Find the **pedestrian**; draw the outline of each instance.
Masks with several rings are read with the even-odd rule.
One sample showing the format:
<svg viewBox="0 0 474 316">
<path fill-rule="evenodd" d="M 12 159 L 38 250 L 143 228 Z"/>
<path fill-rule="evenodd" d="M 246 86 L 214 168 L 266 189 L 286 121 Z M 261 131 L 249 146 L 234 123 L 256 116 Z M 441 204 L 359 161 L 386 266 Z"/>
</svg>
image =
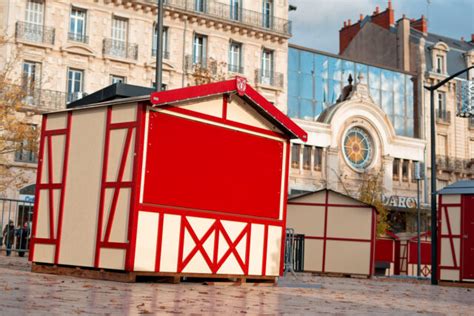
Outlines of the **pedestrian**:
<svg viewBox="0 0 474 316">
<path fill-rule="evenodd" d="M 5 227 L 2 234 L 6 248 L 6 255 L 9 256 L 10 256 L 11 252 L 11 249 L 14 242 L 15 232 L 15 228 L 14 224 L 12 220 L 10 220 L 8 224 Z"/>
<path fill-rule="evenodd" d="M 18 229 L 16 233 L 17 238 L 16 241 L 16 249 L 18 250 L 18 254 L 20 257 L 24 257 L 25 253 L 28 249 L 28 243 L 29 231 L 28 222 L 23 223 L 23 227 Z"/>
</svg>

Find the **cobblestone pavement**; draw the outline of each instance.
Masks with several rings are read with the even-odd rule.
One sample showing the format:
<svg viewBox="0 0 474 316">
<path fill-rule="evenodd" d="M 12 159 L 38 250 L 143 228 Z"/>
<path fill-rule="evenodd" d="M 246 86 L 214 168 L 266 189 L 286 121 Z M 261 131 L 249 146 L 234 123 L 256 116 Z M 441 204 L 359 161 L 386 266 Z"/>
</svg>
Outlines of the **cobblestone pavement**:
<svg viewBox="0 0 474 316">
<path fill-rule="evenodd" d="M 225 314 L 274 315 L 286 314 L 297 315 L 315 314 L 388 315 L 409 315 L 418 314 L 441 315 L 474 315 L 474 289 L 430 286 L 427 281 L 397 281 L 384 279 L 359 279 L 301 276 L 296 281 L 292 276 L 282 280 L 278 287 L 256 286 L 202 285 L 198 283 L 164 284 L 146 283 L 129 284 L 32 273 L 29 264 L 25 258 L 9 257 L 0 254 L 0 315 L 73 315 L 77 314 L 94 315 L 180 314 L 191 315 L 221 315 Z"/>
</svg>

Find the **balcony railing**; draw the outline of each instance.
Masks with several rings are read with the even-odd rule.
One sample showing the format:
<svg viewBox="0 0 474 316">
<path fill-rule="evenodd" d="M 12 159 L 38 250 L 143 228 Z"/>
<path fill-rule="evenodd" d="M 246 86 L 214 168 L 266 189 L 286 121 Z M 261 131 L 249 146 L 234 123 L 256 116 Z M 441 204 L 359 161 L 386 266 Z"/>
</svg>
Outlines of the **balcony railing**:
<svg viewBox="0 0 474 316">
<path fill-rule="evenodd" d="M 436 109 L 436 118 L 437 122 L 446 123 L 450 123 L 451 121 L 451 112 L 449 111 Z"/>
<path fill-rule="evenodd" d="M 68 93 L 67 96 L 67 103 L 70 103 L 78 100 L 83 98 L 84 97 L 88 95 L 87 93 L 80 91 L 76 92 Z"/>
<path fill-rule="evenodd" d="M 138 45 L 136 44 L 130 43 L 123 41 L 107 38 L 103 40 L 103 54 L 113 56 L 125 59 L 132 59 L 137 60 L 138 56 Z"/>
<path fill-rule="evenodd" d="M 167 59 L 167 61 L 170 57 L 170 52 L 165 50 L 164 52 L 163 50 L 163 59 Z M 155 57 L 156 57 L 156 53 L 157 51 L 156 49 L 152 49 L 152 56 Z"/>
<path fill-rule="evenodd" d="M 436 164 L 438 169 L 444 171 L 451 172 L 466 173 L 470 173 L 474 174 L 474 159 L 462 159 L 451 157 L 444 156 L 440 155 L 436 155 Z"/>
<path fill-rule="evenodd" d="M 79 42 L 83 43 L 88 44 L 89 40 L 88 36 L 84 34 L 78 33 L 73 33 L 69 32 L 68 35 L 68 40 L 70 41 Z"/>
<path fill-rule="evenodd" d="M 18 21 L 16 24 L 16 38 L 20 40 L 29 41 L 27 42 L 43 43 L 47 44 L 54 45 L 55 37 L 55 29 L 51 27 L 47 27 L 43 25 L 29 23 Z"/>
<path fill-rule="evenodd" d="M 239 65 L 228 64 L 228 71 L 231 72 L 243 74 L 244 72 L 244 67 Z"/>
<path fill-rule="evenodd" d="M 270 71 L 262 70 L 263 69 L 258 69 L 255 71 L 256 75 L 256 81 L 258 84 L 271 86 L 281 88 L 283 88 L 284 83 L 283 74 Z"/>
<path fill-rule="evenodd" d="M 66 102 L 66 94 L 63 92 L 51 90 L 35 88 L 33 89 L 29 88 L 28 91 L 23 98 L 23 103 L 26 107 L 37 108 L 40 110 L 50 111 L 51 110 L 60 110 L 65 108 Z"/>
<path fill-rule="evenodd" d="M 231 5 L 218 2 L 214 0 L 207 1 L 203 1 L 204 5 L 197 5 L 195 0 L 165 0 L 164 5 L 172 9 L 177 9 L 198 14 L 240 23 L 255 28 L 259 28 L 287 35 L 291 35 L 291 21 L 273 16 L 264 15 L 263 12 L 259 12 L 245 9 L 234 10 Z M 145 0 L 150 3 L 156 4 L 156 0 Z"/>
</svg>

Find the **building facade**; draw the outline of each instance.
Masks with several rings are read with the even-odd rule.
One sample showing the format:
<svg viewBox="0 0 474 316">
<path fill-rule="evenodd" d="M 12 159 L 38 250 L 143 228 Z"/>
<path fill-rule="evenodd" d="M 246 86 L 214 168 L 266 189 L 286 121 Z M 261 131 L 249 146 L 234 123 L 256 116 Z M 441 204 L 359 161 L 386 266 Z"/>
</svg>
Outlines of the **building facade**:
<svg viewBox="0 0 474 316">
<path fill-rule="evenodd" d="M 380 179 L 384 202 L 390 211 L 389 217 L 396 231 L 412 231 L 416 229 L 417 181 L 415 175 L 415 163 L 424 161 L 426 142 L 416 136 L 416 123 L 419 119 L 415 110 L 414 88 L 415 78 L 413 73 L 372 65 L 311 49 L 290 45 L 288 71 L 289 81 L 288 96 L 288 115 L 308 132 L 308 143 L 293 143 L 291 154 L 290 179 L 290 188 L 292 192 L 311 191 L 327 188 L 353 196 L 358 198 L 361 186 L 370 174 Z M 423 220 L 424 230 L 429 218 L 425 210 Z M 426 200 L 420 200 L 420 204 L 423 210 Z"/>
<path fill-rule="evenodd" d="M 363 16 L 355 23 L 347 20 L 340 32 L 340 55 L 368 62 L 368 61 L 414 74 L 415 82 L 414 91 L 418 106 L 415 110 L 419 113 L 416 123 L 416 134 L 428 141 L 424 158 L 426 162 L 425 198 L 429 204 L 431 166 L 430 149 L 430 93 L 422 87 L 435 84 L 453 74 L 474 64 L 474 33 L 468 41 L 462 38 L 458 40 L 428 32 L 428 22 L 424 16 L 417 20 L 404 17 L 395 22 L 393 9 L 390 0 L 387 9 L 381 12 L 378 7 L 371 15 Z M 461 75 L 437 90 L 435 94 L 436 135 L 437 189 L 462 179 L 472 179 L 474 175 L 474 118 L 467 118 L 459 116 L 466 113 L 469 95 L 465 93 L 469 86 L 473 87 L 474 71 L 467 72 Z"/>
<path fill-rule="evenodd" d="M 19 116 L 30 116 L 28 123 L 39 129 L 41 112 L 64 108 L 66 104 L 116 82 L 121 82 L 150 87 L 155 84 L 156 49 L 156 23 L 157 10 L 156 1 L 146 0 L 137 1 L 107 0 L 90 1 L 82 0 L 23 0 L 0 2 L 0 28 L 8 40 L 0 49 L 1 66 L 14 59 L 14 67 L 10 80 L 24 86 L 26 111 Z M 241 0 L 166 0 L 164 6 L 163 56 L 163 84 L 165 89 L 173 89 L 208 81 L 221 80 L 237 75 L 246 77 L 251 85 L 281 110 L 286 111 L 286 66 L 288 45 L 287 41 L 291 35 L 291 24 L 288 20 L 288 0 L 263 0 L 259 1 Z M 24 186 L 35 183 L 36 156 L 27 154 L 20 156 L 12 154 L 9 161 L 22 170 L 29 170 L 29 179 Z M 19 198 L 19 191 L 15 186 L 0 195 Z"/>
</svg>

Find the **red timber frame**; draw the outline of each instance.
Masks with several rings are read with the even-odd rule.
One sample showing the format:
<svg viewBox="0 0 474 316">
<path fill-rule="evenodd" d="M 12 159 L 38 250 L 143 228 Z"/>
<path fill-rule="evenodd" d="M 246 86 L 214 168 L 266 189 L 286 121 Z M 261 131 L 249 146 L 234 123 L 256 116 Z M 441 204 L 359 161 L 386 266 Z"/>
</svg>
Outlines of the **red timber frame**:
<svg viewBox="0 0 474 316">
<path fill-rule="evenodd" d="M 139 200 L 139 191 L 142 180 L 142 171 L 146 157 L 143 148 L 138 148 L 137 163 L 134 178 L 137 188 L 135 196 L 133 217 L 131 218 L 130 247 L 127 259 L 127 270 L 134 271 L 138 218 L 138 212 L 150 212 L 159 214 L 159 220 L 157 234 L 157 242 L 155 262 L 155 272 L 160 272 L 161 252 L 163 240 L 170 237 L 163 236 L 163 220 L 165 215 L 180 215 L 180 230 L 178 236 L 178 250 L 177 273 L 186 274 L 183 271 L 196 254 L 201 253 L 212 274 L 216 274 L 229 256 L 234 255 L 241 269 L 244 276 L 249 275 L 251 235 L 252 224 L 259 224 L 264 226 L 264 239 L 262 259 L 262 275 L 266 275 L 266 267 L 269 226 L 281 227 L 282 233 L 279 274 L 283 276 L 284 258 L 284 249 L 286 233 L 286 203 L 283 203 L 282 218 L 277 220 L 267 218 L 210 211 L 144 203 Z M 215 123 L 222 124 L 232 128 L 236 128 L 277 138 L 284 142 L 286 147 L 286 167 L 282 171 L 286 173 L 283 178 L 285 182 L 283 195 L 283 201 L 287 200 L 288 176 L 288 164 L 290 152 L 290 143 L 286 135 L 274 132 L 249 125 L 229 120 L 227 116 L 227 104 L 229 95 L 223 92 L 222 107 L 222 117 L 217 117 L 170 105 L 163 105 L 158 108 L 168 111 L 193 117 Z M 187 217 L 207 218 L 214 221 L 204 235 L 199 239 L 188 220 Z M 226 231 L 221 221 L 232 221 L 245 224 L 242 230 L 233 241 Z M 140 132 L 138 143 L 142 146 L 145 140 L 145 131 L 148 127 L 145 119 L 153 109 L 146 109 L 148 103 L 142 103 L 143 128 Z M 188 232 L 195 244 L 188 254 L 184 256 L 184 232 Z M 219 235 L 224 237 L 225 242 L 229 247 L 222 257 L 218 258 Z M 203 246 L 214 232 L 214 254 L 207 254 Z M 245 254 L 241 257 L 236 248 L 242 242 L 246 243 Z M 191 94 L 204 91 L 191 87 L 182 90 L 192 90 Z M 157 94 L 166 94 L 167 90 Z"/>
<path fill-rule="evenodd" d="M 55 245 L 54 262 L 52 263 L 57 264 L 59 259 L 62 228 L 62 224 L 64 208 L 65 188 L 66 184 L 70 139 L 70 134 L 72 118 L 72 112 L 68 112 L 66 120 L 66 128 L 62 129 L 47 130 L 47 115 L 43 115 L 42 122 L 38 166 L 36 192 L 35 191 L 36 198 L 33 215 L 33 225 L 30 251 L 28 260 L 32 261 L 34 257 L 35 245 L 41 244 Z M 36 238 L 37 231 L 38 211 L 42 190 L 48 191 L 49 221 L 49 238 Z M 65 140 L 63 160 L 63 165 L 61 178 L 61 182 L 54 183 L 53 174 L 52 138 L 56 136 L 64 136 Z M 54 212 L 54 190 L 60 190 L 60 196 L 58 214 L 58 223 L 56 223 L 56 231 L 55 233 Z M 46 147 L 48 158 L 48 169 L 47 183 L 42 183 L 43 166 L 45 149 Z"/>
<path fill-rule="evenodd" d="M 107 106 L 105 137 L 102 168 L 100 197 L 95 251 L 94 268 L 100 268 L 100 255 L 101 249 L 126 249 L 125 269 L 128 270 L 128 265 L 130 254 L 130 242 L 120 242 L 110 240 L 110 236 L 115 215 L 119 196 L 121 189 L 127 188 L 131 189 L 128 217 L 129 221 L 127 236 L 127 240 L 129 241 L 132 233 L 131 226 L 132 221 L 135 211 L 134 202 L 136 193 L 139 188 L 134 180 L 138 167 L 140 153 L 142 128 L 143 106 L 138 105 L 137 108 L 137 115 L 134 121 L 116 123 L 112 123 L 112 118 L 113 106 Z M 126 134 L 125 141 L 117 175 L 116 181 L 107 181 L 110 139 L 111 132 L 115 130 L 126 130 Z M 106 190 L 110 188 L 114 190 L 108 218 L 105 228 L 105 234 L 103 231 Z M 130 150 L 134 150 L 134 155 L 132 155 L 133 162 L 129 162 L 133 165 L 132 181 L 123 181 L 123 176 Z M 131 148 L 132 136 L 135 130 L 135 148 Z"/>
<path fill-rule="evenodd" d="M 462 281 L 462 259 L 463 254 L 462 233 L 463 207 L 463 199 L 461 195 L 461 203 L 453 204 L 444 204 L 442 200 L 442 194 L 439 198 L 438 215 L 438 229 L 440 233 L 438 235 L 438 259 L 439 268 L 437 272 L 437 279 L 440 280 L 441 278 L 441 270 L 455 270 L 459 271 L 459 281 Z M 452 256 L 453 266 L 445 266 L 441 265 L 441 240 L 447 238 L 449 241 L 449 247 Z M 460 227 L 460 234 L 456 235 L 452 233 L 452 225 L 448 210 L 450 207 L 459 207 L 460 211 L 460 217 L 461 223 L 459 223 Z M 459 248 L 460 246 L 459 253 L 461 258 L 457 258 L 454 243 L 454 239 L 460 239 Z M 446 221 L 447 234 L 442 234 L 442 220 Z M 442 249 L 446 252 L 448 249 Z"/>
<path fill-rule="evenodd" d="M 329 194 L 330 190 L 326 190 L 325 203 L 317 203 L 295 202 L 290 201 L 286 204 L 292 205 L 315 206 L 320 206 L 325 207 L 325 211 L 324 230 L 323 236 L 304 236 L 305 239 L 321 240 L 323 241 L 323 245 L 322 268 L 321 272 L 326 273 L 326 249 L 327 241 L 337 241 L 360 242 L 366 242 L 370 243 L 370 264 L 368 274 L 370 276 L 372 276 L 374 272 L 375 244 L 376 216 L 376 209 L 368 205 L 353 205 L 345 204 L 329 203 Z M 371 208 L 371 222 L 371 239 L 346 238 L 338 237 L 327 237 L 328 216 L 330 207 L 358 208 Z M 335 192 L 333 193 L 339 194 Z"/>
</svg>

